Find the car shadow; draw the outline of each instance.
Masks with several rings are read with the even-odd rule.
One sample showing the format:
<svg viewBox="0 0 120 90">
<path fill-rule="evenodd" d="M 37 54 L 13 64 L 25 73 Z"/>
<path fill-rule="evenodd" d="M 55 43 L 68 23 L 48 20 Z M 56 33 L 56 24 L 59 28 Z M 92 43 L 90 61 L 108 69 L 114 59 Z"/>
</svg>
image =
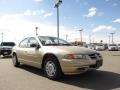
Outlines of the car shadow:
<svg viewBox="0 0 120 90">
<path fill-rule="evenodd" d="M 117 88 L 120 88 L 120 74 L 106 71 L 95 70 L 93 71 L 82 74 L 69 76 L 66 76 L 66 78 L 62 79 L 60 82 L 67 84 L 72 85 L 83 88 L 95 90 L 109 90 Z"/>
<path fill-rule="evenodd" d="M 18 68 L 20 68 L 24 70 L 28 71 L 37 75 L 45 77 L 44 75 L 44 71 L 40 69 L 30 66 L 23 64 Z"/>
<path fill-rule="evenodd" d="M 109 90 L 117 88 L 120 88 L 120 74 L 112 72 L 107 71 L 95 70 L 94 71 L 90 71 L 83 74 L 73 75 L 66 75 L 62 78 L 59 78 L 61 79 L 55 82 L 58 82 L 74 86 L 87 89 L 98 90 Z M 28 66 L 24 65 L 23 64 L 21 68 L 30 72 L 41 76 L 44 77 L 44 74 L 42 70 Z"/>
</svg>

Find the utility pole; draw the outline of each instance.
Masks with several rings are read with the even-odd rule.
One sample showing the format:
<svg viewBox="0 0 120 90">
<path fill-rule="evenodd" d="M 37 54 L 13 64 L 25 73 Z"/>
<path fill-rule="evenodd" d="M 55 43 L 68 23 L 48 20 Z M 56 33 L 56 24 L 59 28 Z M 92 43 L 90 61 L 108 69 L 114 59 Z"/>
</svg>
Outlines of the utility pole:
<svg viewBox="0 0 120 90">
<path fill-rule="evenodd" d="M 93 37 L 93 43 L 95 43 L 95 37 Z"/>
<path fill-rule="evenodd" d="M 81 42 L 82 44 L 82 33 L 83 29 L 78 30 L 80 31 Z"/>
<path fill-rule="evenodd" d="M 59 6 L 62 2 L 62 0 L 57 0 L 57 4 L 56 2 L 55 7 L 57 10 L 57 31 L 58 43 L 59 45 Z"/>
<path fill-rule="evenodd" d="M 2 37 L 2 43 L 3 41 L 3 32 L 1 33 Z"/>
<path fill-rule="evenodd" d="M 91 35 L 89 35 L 89 44 L 91 44 Z"/>
<path fill-rule="evenodd" d="M 68 38 L 68 34 L 66 34 L 66 42 Z"/>
<path fill-rule="evenodd" d="M 36 36 L 38 36 L 38 30 L 37 32 L 38 28 L 38 27 L 35 28 L 36 32 Z"/>
<path fill-rule="evenodd" d="M 110 44 L 110 37 L 109 35 L 108 43 Z"/>
<path fill-rule="evenodd" d="M 110 33 L 112 37 L 112 44 L 115 42 L 113 41 L 114 35 L 116 33 Z"/>
</svg>

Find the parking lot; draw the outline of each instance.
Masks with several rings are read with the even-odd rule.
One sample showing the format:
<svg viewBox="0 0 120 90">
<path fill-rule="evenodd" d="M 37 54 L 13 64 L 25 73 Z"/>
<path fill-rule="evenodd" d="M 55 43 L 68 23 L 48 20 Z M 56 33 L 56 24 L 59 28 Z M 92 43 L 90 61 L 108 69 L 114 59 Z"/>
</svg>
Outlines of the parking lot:
<svg viewBox="0 0 120 90">
<path fill-rule="evenodd" d="M 120 51 L 101 51 L 100 53 L 102 54 L 104 61 L 104 62 L 103 66 L 99 69 L 95 71 L 91 71 L 83 74 L 77 75 L 75 75 L 65 76 L 58 81 L 53 81 L 46 78 L 41 70 L 39 70 L 39 69 L 24 65 L 19 68 L 15 68 L 12 64 L 11 57 L 5 57 L 7 58 L 0 57 L 0 90 L 81 90 L 85 89 L 100 90 L 120 90 Z"/>
</svg>

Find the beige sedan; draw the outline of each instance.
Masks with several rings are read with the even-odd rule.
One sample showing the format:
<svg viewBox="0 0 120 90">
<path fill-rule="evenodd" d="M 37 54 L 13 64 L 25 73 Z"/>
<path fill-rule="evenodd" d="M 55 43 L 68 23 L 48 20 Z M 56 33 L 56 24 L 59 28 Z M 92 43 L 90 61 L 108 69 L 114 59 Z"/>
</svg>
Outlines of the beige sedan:
<svg viewBox="0 0 120 90">
<path fill-rule="evenodd" d="M 56 79 L 60 78 L 63 74 L 76 74 L 85 72 L 92 69 L 96 69 L 102 66 L 103 60 L 101 55 L 97 52 L 96 51 L 85 48 L 84 47 L 74 46 L 69 43 L 68 42 L 61 39 L 59 39 L 55 37 L 42 36 L 38 36 L 36 37 L 30 37 L 26 38 L 19 43 L 19 45 L 14 47 L 13 50 L 12 57 L 13 65 L 17 67 L 20 66 L 21 62 L 23 64 L 25 64 L 40 68 L 44 70 L 46 76 L 50 79 Z"/>
</svg>

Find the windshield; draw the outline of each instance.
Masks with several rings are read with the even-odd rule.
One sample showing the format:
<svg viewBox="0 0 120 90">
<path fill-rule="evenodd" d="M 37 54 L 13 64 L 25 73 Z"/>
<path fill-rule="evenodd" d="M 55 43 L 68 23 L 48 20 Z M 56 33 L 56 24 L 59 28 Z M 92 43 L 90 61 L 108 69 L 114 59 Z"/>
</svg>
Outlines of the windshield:
<svg viewBox="0 0 120 90">
<path fill-rule="evenodd" d="M 1 46 L 15 46 L 15 43 L 9 42 L 3 42 L 2 41 Z"/>
<path fill-rule="evenodd" d="M 39 36 L 39 40 L 40 40 L 43 46 L 64 46 L 62 45 L 67 46 L 71 46 L 73 45 L 64 40 L 60 39 L 59 40 L 59 45 L 58 42 L 58 38 L 54 37 L 43 36 Z"/>
</svg>

